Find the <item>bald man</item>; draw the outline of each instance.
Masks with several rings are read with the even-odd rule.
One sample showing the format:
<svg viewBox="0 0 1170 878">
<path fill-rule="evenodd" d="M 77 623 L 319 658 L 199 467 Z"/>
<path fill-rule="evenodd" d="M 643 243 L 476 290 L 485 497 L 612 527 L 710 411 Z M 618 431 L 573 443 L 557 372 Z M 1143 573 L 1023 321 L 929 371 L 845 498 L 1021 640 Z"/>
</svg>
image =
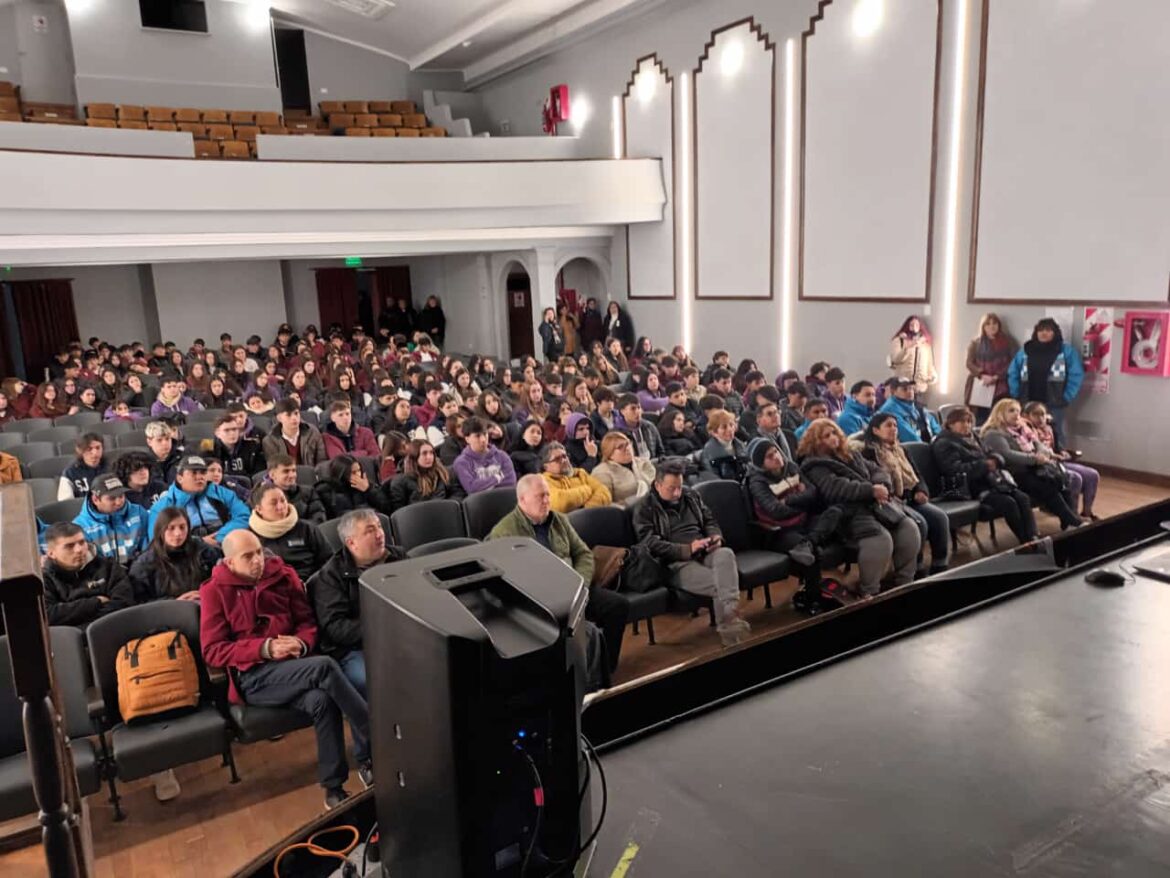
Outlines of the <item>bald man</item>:
<svg viewBox="0 0 1170 878">
<path fill-rule="evenodd" d="M 367 787 L 374 782 L 369 750 L 369 720 L 366 700 L 355 690 L 333 658 L 313 654 L 319 632 L 298 574 L 279 557 L 266 554 L 257 536 L 248 530 L 235 530 L 224 536 L 224 557 L 200 589 L 202 648 L 207 665 L 228 668 L 230 679 L 229 699 L 236 703 L 296 709 L 312 717 L 317 737 L 319 782 L 325 791 L 325 808 L 332 809 L 349 797 L 344 787 L 349 771 L 345 756 L 343 716 L 349 719 L 360 781 Z"/>
</svg>

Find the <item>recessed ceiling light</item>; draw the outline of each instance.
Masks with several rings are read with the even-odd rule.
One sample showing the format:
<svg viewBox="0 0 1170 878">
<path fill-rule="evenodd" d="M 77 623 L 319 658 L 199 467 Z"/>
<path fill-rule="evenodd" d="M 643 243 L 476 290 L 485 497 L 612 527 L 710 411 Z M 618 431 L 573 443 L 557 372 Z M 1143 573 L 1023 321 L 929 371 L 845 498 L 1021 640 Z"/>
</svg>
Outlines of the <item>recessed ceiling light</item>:
<svg viewBox="0 0 1170 878">
<path fill-rule="evenodd" d="M 464 48 L 468 47 L 472 44 L 472 40 L 464 40 L 461 44 Z"/>
</svg>

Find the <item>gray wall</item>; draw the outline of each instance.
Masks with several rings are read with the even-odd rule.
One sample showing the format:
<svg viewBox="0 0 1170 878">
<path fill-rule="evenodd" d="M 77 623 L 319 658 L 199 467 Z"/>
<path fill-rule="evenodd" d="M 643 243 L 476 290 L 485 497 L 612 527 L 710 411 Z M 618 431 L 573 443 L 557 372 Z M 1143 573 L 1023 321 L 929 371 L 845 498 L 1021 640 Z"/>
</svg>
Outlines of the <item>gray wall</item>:
<svg viewBox="0 0 1170 878">
<path fill-rule="evenodd" d="M 138 340 L 149 343 L 157 337 L 157 330 L 151 332 L 144 303 L 138 265 L 116 265 L 112 266 L 88 266 L 17 268 L 3 276 L 8 281 L 71 278 L 75 309 L 82 340 L 95 336 L 119 342 Z"/>
<path fill-rule="evenodd" d="M 458 89 L 462 83 L 462 75 L 458 73 L 412 73 L 404 62 L 305 30 L 304 36 L 311 95 L 314 107 L 322 100 L 386 100 L 413 99 L 421 110 L 423 89 Z"/>
<path fill-rule="evenodd" d="M 509 120 L 512 135 L 539 134 L 541 104 L 551 83 L 567 82 L 573 95 L 589 97 L 594 115 L 580 136 L 591 155 L 605 157 L 611 149 L 610 98 L 622 93 L 638 58 L 656 52 L 673 76 L 694 69 L 712 30 L 752 14 L 778 48 L 776 94 L 783 96 L 783 49 L 789 36 L 797 39 L 819 7 L 815 0 L 678 0 L 599 34 L 496 81 L 480 91 L 495 134 L 502 119 Z M 943 0 L 945 28 L 940 96 L 939 180 L 935 216 L 935 253 L 931 302 L 923 305 L 794 301 L 792 366 L 803 370 L 816 359 L 827 359 L 844 368 L 851 379 L 888 376 L 885 360 L 889 338 L 908 313 L 921 312 L 938 331 L 943 298 L 945 222 L 943 169 L 949 150 L 948 135 L 953 79 L 955 0 Z M 1170 380 L 1120 374 L 1121 337 L 1115 334 L 1112 389 L 1108 395 L 1082 395 L 1072 409 L 1070 426 L 1076 443 L 1090 460 L 1131 469 L 1170 474 L 1163 438 L 1170 423 Z M 705 361 L 717 347 L 754 358 L 772 375 L 778 370 L 780 345 L 779 250 L 776 299 L 769 301 L 692 302 L 695 353 Z M 965 347 L 986 307 L 966 303 L 972 194 L 980 4 L 970 4 L 972 12 L 967 49 L 968 85 L 964 104 L 959 224 L 953 342 L 949 359 L 952 377 L 950 394 L 933 402 L 956 401 L 962 393 Z M 629 305 L 638 331 L 666 347 L 680 340 L 681 302 L 635 301 Z M 1045 313 L 1042 305 L 1016 305 L 996 307 L 1014 336 L 1027 338 L 1035 321 Z M 624 235 L 617 235 L 613 244 L 613 295 L 625 297 Z M 782 138 L 777 136 L 777 168 L 782 167 Z M 782 204 L 782 182 L 778 182 L 777 205 Z"/>
<path fill-rule="evenodd" d="M 69 24 L 63 3 L 58 0 L 47 2 L 33 2 L 26 0 L 13 5 L 14 33 L 19 55 L 17 67 L 23 100 L 30 101 L 70 104 L 74 102 L 73 69 Z M 44 16 L 46 28 L 40 32 L 33 28 L 34 16 Z M 5 38 L 0 35 L 0 48 Z M 4 22 L 0 18 L 0 31 Z"/>
<path fill-rule="evenodd" d="M 206 3 L 209 33 L 199 34 L 142 29 L 138 4 L 129 0 L 99 0 L 70 16 L 78 98 L 81 103 L 105 102 L 244 109 L 277 110 L 281 108 L 270 27 L 257 19 L 254 4 L 218 1 Z"/>
<path fill-rule="evenodd" d="M 18 40 L 16 29 L 16 14 L 15 5 L 0 6 L 0 79 L 18 84 L 21 82 L 21 69 Z"/>
</svg>

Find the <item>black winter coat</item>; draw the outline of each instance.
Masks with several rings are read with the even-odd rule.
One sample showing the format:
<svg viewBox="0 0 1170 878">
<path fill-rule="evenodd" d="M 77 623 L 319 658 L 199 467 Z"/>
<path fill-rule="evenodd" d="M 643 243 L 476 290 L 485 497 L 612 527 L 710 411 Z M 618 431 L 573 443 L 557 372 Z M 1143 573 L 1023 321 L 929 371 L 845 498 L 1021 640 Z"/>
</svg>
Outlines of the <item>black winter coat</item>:
<svg viewBox="0 0 1170 878">
<path fill-rule="evenodd" d="M 883 528 L 873 515 L 874 497 L 873 485 L 880 483 L 888 485 L 888 476 L 874 464 L 866 460 L 860 454 L 852 453 L 849 462 L 834 457 L 812 456 L 804 458 L 801 463 L 802 475 L 819 492 L 821 508 L 833 505 L 844 506 L 852 513 L 847 529 L 848 537 L 854 541 L 879 534 Z"/>
<path fill-rule="evenodd" d="M 653 488 L 649 494 L 635 505 L 633 512 L 633 526 L 638 543 L 644 543 L 655 558 L 664 563 L 675 563 L 691 560 L 690 544 L 671 542 L 671 527 L 669 513 Z M 682 491 L 680 517 L 695 523 L 705 536 L 721 535 L 721 531 L 713 514 L 694 490 L 684 487 Z"/>
<path fill-rule="evenodd" d="M 263 547 L 278 556 L 296 572 L 303 584 L 329 560 L 330 548 L 314 524 L 298 519 L 297 523 L 285 534 L 277 538 L 268 538 L 257 534 Z"/>
<path fill-rule="evenodd" d="M 198 589 L 210 576 L 213 568 L 223 556 L 221 550 L 193 536 L 188 542 L 196 544 L 192 549 L 194 560 L 186 581 L 170 582 L 168 577 L 162 574 L 156 561 L 155 549 L 150 547 L 135 559 L 130 567 L 129 576 L 136 603 L 142 603 L 176 598 L 183 593 Z"/>
<path fill-rule="evenodd" d="M 364 493 L 360 492 L 348 485 L 325 481 L 315 486 L 328 519 L 339 518 L 346 513 L 355 509 L 370 508 L 388 514 L 392 511 L 383 493 L 378 486 L 371 484 L 370 489 Z"/>
<path fill-rule="evenodd" d="M 296 484 L 284 492 L 289 503 L 296 508 L 299 519 L 317 525 L 323 523 L 327 518 L 327 513 L 315 486 L 307 486 Z"/>
<path fill-rule="evenodd" d="M 785 521 L 818 508 L 820 504 L 820 499 L 816 489 L 806 483 L 804 489 L 798 492 L 789 492 L 780 498 L 771 488 L 785 479 L 800 475 L 800 469 L 790 461 L 786 461 L 783 470 L 774 474 L 754 465 L 749 466 L 747 484 L 753 507 L 775 522 Z"/>
<path fill-rule="evenodd" d="M 322 653 L 340 659 L 352 650 L 362 648 L 362 636 L 360 614 L 359 581 L 361 573 L 348 549 L 343 547 L 331 556 L 317 572 L 306 583 L 309 598 L 313 606 L 318 625 L 317 649 Z M 406 556 L 398 547 L 386 546 L 389 553 L 388 561 L 400 560 Z"/>
<path fill-rule="evenodd" d="M 131 583 L 124 568 L 112 559 L 95 556 L 78 571 L 66 571 L 50 560 L 44 564 L 42 572 L 44 587 L 44 603 L 49 624 L 83 628 L 96 619 L 135 604 Z M 98 597 L 108 597 L 108 601 L 103 603 Z"/>
<path fill-rule="evenodd" d="M 425 497 L 421 495 L 417 475 L 405 473 L 395 477 L 388 486 L 383 486 L 383 491 L 392 509 L 396 510 L 415 503 L 441 499 L 462 499 L 465 495 L 457 478 L 453 473 L 449 474 L 449 481 L 444 485 L 441 481 L 437 483 L 435 491 Z"/>
<path fill-rule="evenodd" d="M 996 456 L 986 451 L 977 436 L 963 437 L 945 428 L 931 444 L 931 450 L 940 474 L 946 476 L 966 475 L 971 496 L 978 497 L 981 492 L 990 488 L 988 459 Z"/>
<path fill-rule="evenodd" d="M 436 346 L 442 348 L 445 337 L 446 318 L 440 305 L 436 307 L 425 307 L 419 311 L 415 322 L 417 328 L 431 337 Z"/>
</svg>

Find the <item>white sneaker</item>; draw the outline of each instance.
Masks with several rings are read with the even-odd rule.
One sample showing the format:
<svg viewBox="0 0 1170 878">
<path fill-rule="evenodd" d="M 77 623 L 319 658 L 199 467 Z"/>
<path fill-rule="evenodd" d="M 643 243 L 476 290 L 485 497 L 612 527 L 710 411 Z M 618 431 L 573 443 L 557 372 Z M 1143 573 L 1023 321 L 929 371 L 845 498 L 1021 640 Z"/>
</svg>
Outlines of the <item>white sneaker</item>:
<svg viewBox="0 0 1170 878">
<path fill-rule="evenodd" d="M 161 802 L 173 800 L 180 795 L 181 788 L 173 769 L 151 775 L 154 786 L 155 797 Z"/>
</svg>

